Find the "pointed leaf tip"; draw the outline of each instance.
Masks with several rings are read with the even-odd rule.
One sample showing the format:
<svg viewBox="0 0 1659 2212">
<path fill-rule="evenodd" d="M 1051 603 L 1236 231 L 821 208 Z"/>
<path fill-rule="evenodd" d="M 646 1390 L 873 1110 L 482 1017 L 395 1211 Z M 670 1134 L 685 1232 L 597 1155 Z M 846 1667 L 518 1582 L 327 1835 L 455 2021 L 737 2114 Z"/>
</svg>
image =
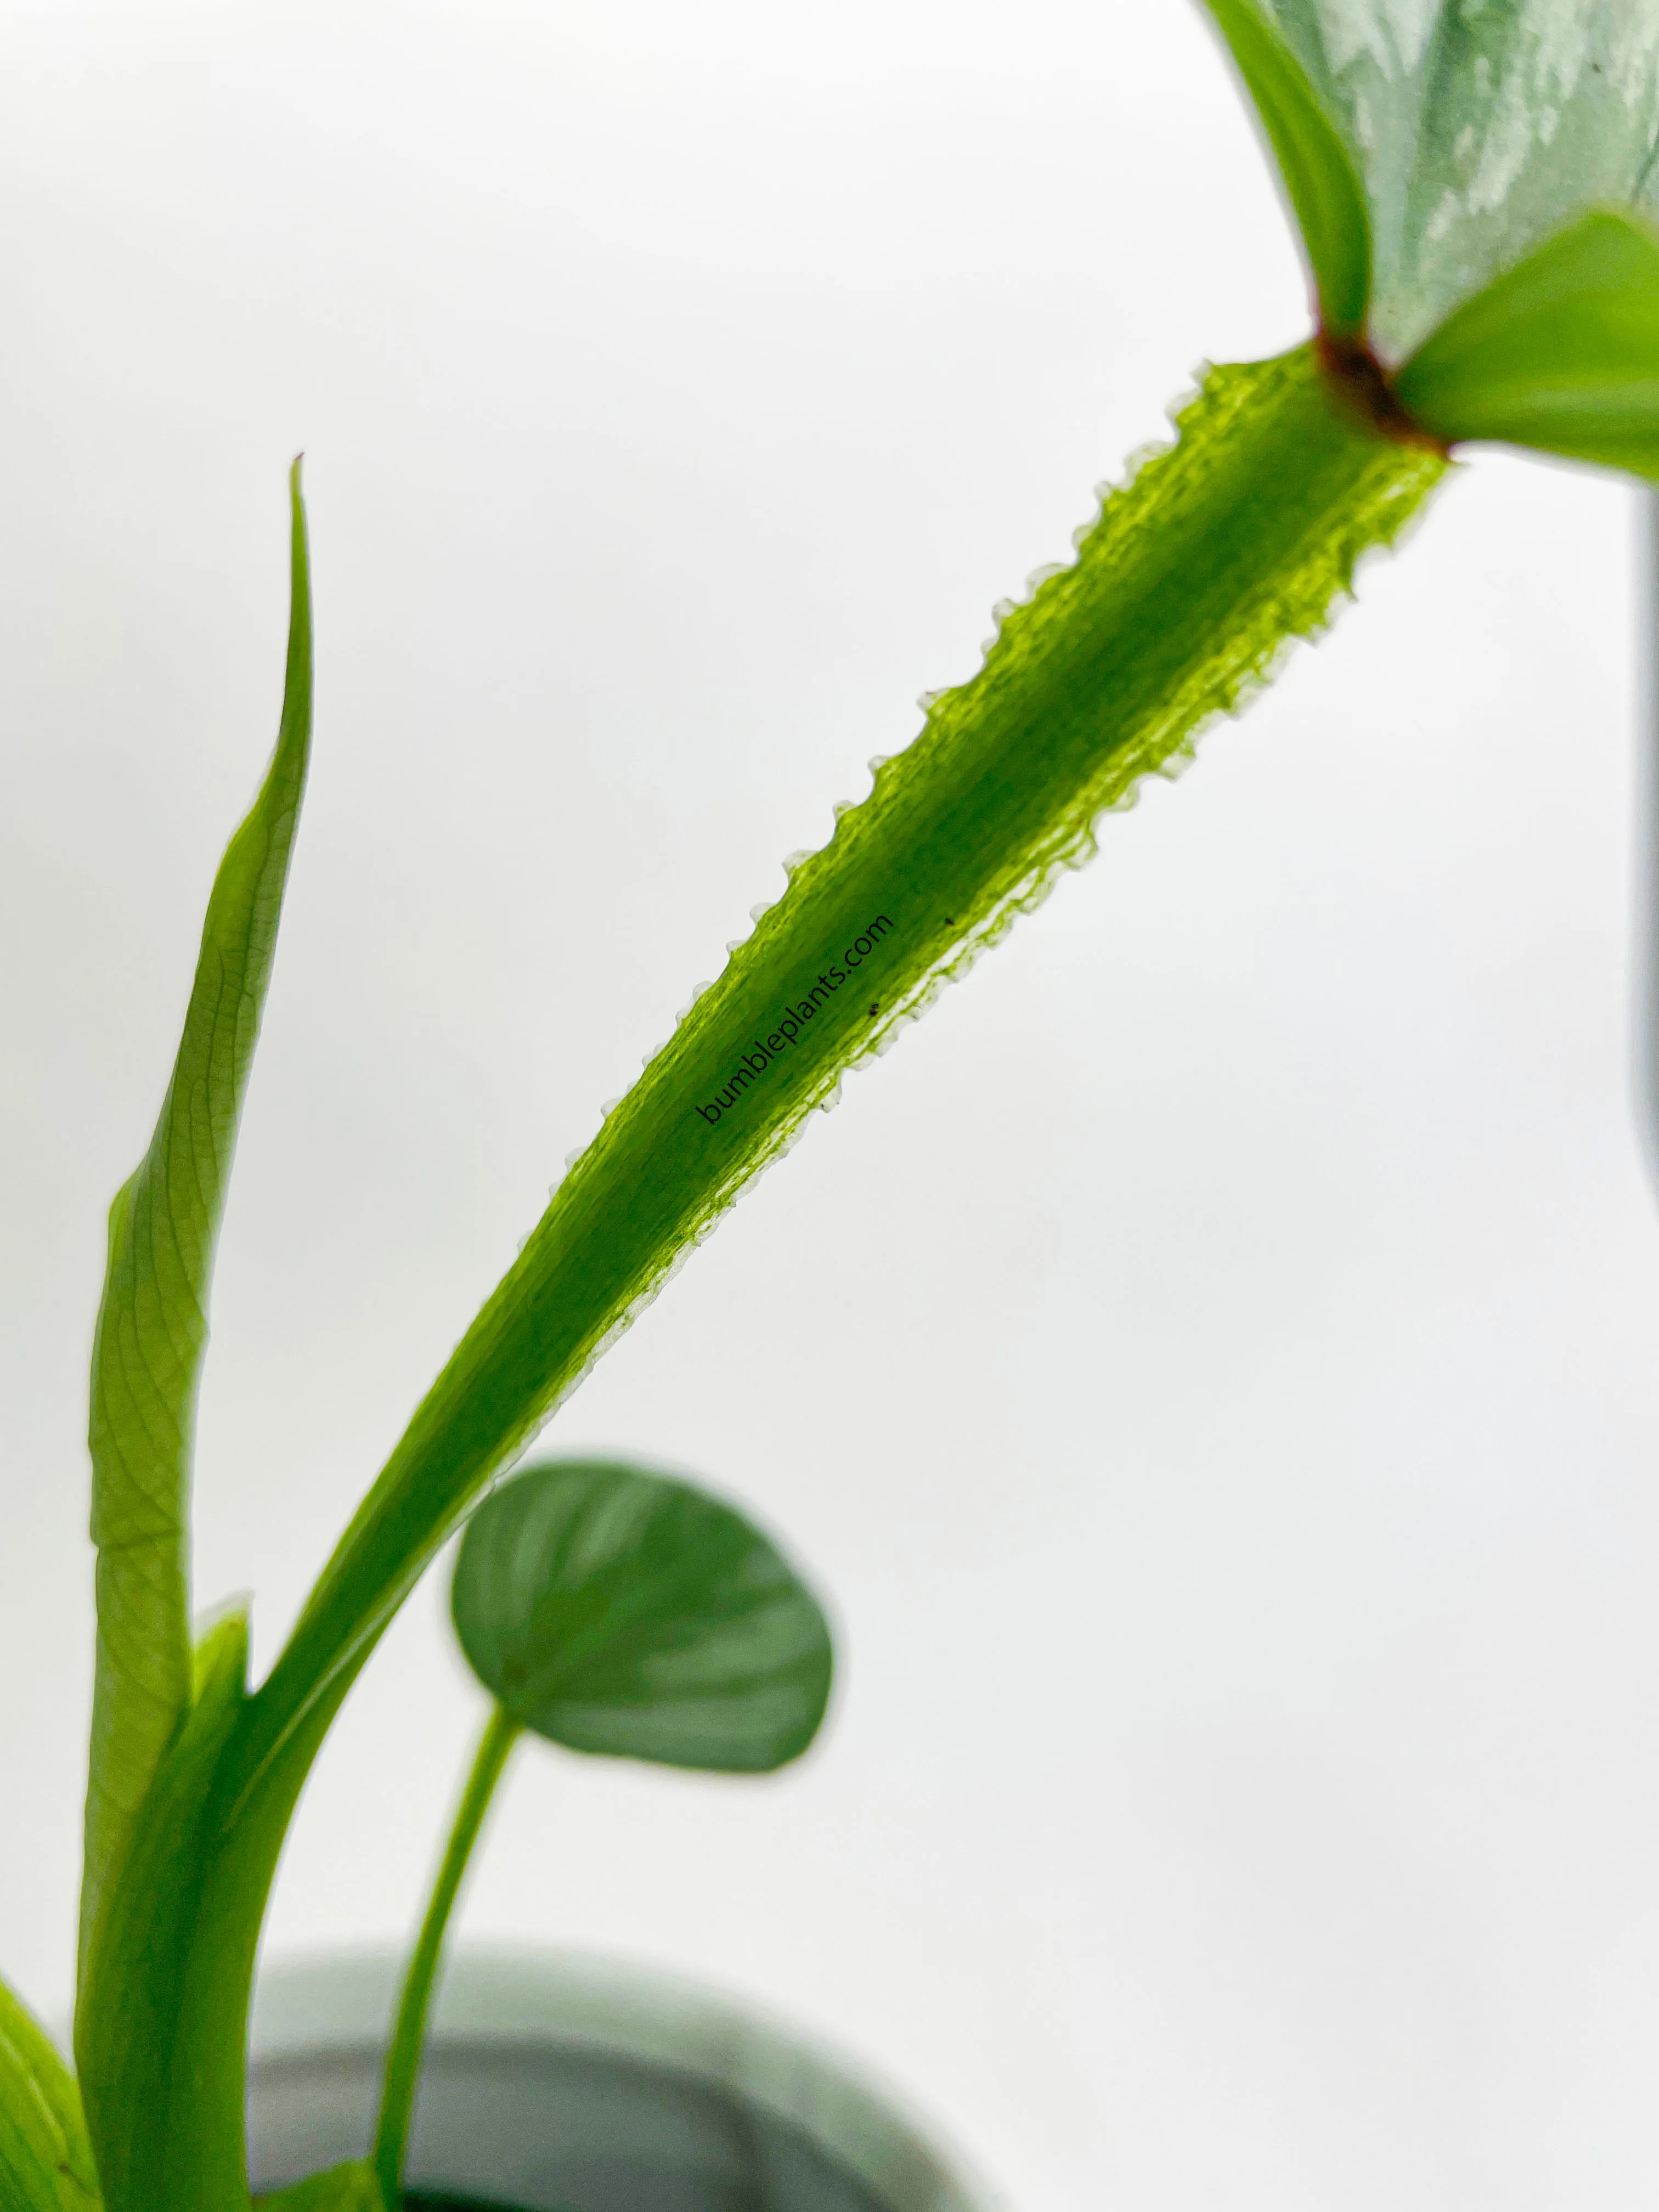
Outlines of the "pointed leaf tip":
<svg viewBox="0 0 1659 2212">
<path fill-rule="evenodd" d="M 213 1265 L 240 1114 L 259 1029 L 308 765 L 312 722 L 311 613 L 306 520 L 295 477 L 291 486 L 290 609 L 283 699 L 276 745 L 258 796 L 227 848 L 210 896 L 197 967 L 171 1079 L 147 1153 L 112 1206 L 106 1279 L 94 1335 L 89 1425 L 98 1626 L 82 1901 L 81 1963 L 88 1964 L 95 1927 L 125 1856 L 143 1801 L 191 1698 L 186 1512 L 197 1396 L 206 1344 Z"/>
</svg>

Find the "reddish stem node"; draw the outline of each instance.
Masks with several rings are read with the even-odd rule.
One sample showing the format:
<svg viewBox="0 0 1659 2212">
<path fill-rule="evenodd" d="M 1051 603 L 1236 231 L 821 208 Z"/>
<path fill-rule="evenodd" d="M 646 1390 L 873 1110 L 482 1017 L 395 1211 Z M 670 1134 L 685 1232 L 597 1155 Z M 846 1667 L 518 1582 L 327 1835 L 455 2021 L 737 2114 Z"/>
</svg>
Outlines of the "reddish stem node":
<svg viewBox="0 0 1659 2212">
<path fill-rule="evenodd" d="M 1361 417 L 1381 435 L 1402 445 L 1430 450 L 1449 459 L 1449 447 L 1415 422 L 1398 398 L 1388 370 L 1364 337 L 1337 336 L 1322 329 L 1316 338 L 1316 355 L 1321 371 L 1344 405 Z"/>
</svg>

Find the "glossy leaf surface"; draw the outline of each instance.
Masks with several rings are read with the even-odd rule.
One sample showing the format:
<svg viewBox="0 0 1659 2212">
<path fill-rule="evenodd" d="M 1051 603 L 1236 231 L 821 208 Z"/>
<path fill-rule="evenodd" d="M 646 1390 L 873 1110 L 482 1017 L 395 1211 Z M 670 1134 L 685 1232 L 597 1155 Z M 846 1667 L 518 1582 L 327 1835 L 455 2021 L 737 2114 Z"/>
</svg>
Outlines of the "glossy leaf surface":
<svg viewBox="0 0 1659 2212">
<path fill-rule="evenodd" d="M 0 2212 L 94 2212 L 100 2198 L 76 2082 L 42 2028 L 5 1984 L 0 1982 Z"/>
<path fill-rule="evenodd" d="M 818 1603 L 773 1544 L 734 1510 L 688 1484 L 620 1462 L 548 1462 L 514 1476 L 481 1504 L 466 1528 L 456 1565 L 452 1601 L 457 1635 L 475 1672 L 512 1722 L 574 1750 L 629 1757 L 685 1768 L 742 1772 L 769 1771 L 799 1756 L 811 1742 L 824 1714 L 833 1669 L 830 1632 Z"/>
<path fill-rule="evenodd" d="M 190 1703 L 191 1687 L 186 1526 L 193 1428 L 213 1260 L 246 1085 L 258 1032 L 309 753 L 312 679 L 311 625 L 306 536 L 296 465 L 290 486 L 292 600 L 284 700 L 275 757 L 252 809 L 231 841 L 213 886 L 176 1062 L 150 1148 L 111 1208 L 107 1270 L 94 1347 L 90 1421 L 98 1628 L 82 1906 L 82 1959 L 128 1844 L 137 1812 Z"/>
<path fill-rule="evenodd" d="M 1362 178 L 1370 213 L 1375 267 L 1373 325 L 1387 358 L 1402 360 L 1447 315 L 1578 214 L 1603 203 L 1659 212 L 1659 9 L 1649 0 L 1264 0 L 1340 130 Z"/>
<path fill-rule="evenodd" d="M 1580 218 L 1455 313 L 1401 370 L 1395 383 L 1399 397 L 1418 422 L 1446 441 L 1497 440 L 1592 460 L 1659 479 L 1659 239 L 1644 222 L 1617 211 L 1598 211 Z"/>
<path fill-rule="evenodd" d="M 1336 337 L 1356 337 L 1364 328 L 1370 295 L 1371 255 L 1369 219 L 1362 186 L 1354 162 L 1300 60 L 1254 0 L 1205 0 L 1224 38 L 1273 149 L 1312 272 L 1322 327 Z"/>
</svg>

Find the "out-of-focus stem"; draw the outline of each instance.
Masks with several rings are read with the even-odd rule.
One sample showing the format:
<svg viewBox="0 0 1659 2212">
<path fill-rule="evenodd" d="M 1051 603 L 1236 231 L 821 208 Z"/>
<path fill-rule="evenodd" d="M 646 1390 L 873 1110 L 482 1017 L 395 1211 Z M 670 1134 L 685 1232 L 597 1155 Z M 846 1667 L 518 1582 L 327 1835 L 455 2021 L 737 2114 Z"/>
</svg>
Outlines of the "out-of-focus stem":
<svg viewBox="0 0 1659 2212">
<path fill-rule="evenodd" d="M 520 1730 L 497 1705 L 483 1731 L 404 1985 L 387 2057 L 373 2160 L 387 2212 L 398 2212 L 410 2128 L 434 1990 L 449 1923 L 473 1849 L 507 1760 Z"/>
</svg>

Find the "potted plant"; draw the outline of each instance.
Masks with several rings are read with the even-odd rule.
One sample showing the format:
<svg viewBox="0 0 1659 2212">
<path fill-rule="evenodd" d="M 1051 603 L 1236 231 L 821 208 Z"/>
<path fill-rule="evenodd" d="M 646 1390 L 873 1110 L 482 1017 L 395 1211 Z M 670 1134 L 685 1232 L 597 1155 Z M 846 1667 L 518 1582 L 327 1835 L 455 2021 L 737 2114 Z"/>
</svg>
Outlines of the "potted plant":
<svg viewBox="0 0 1659 2212">
<path fill-rule="evenodd" d="M 1554 10 L 1547 81 L 1540 70 L 1538 18 L 1507 7 L 1379 18 L 1357 44 L 1316 0 L 1212 0 L 1212 11 L 1260 116 L 1305 246 L 1316 304 L 1314 337 L 1278 360 L 1216 368 L 1177 419 L 1178 441 L 1104 500 L 1068 562 L 1005 607 L 981 672 L 930 701 L 924 731 L 811 856 L 579 1158 L 362 1502 L 272 1671 L 250 1686 L 240 1616 L 191 1636 L 184 1555 L 190 1429 L 215 1238 L 303 787 L 310 729 L 309 589 L 296 481 L 288 696 L 272 772 L 220 871 L 173 1085 L 149 1155 L 116 1201 L 94 1367 L 92 1438 L 100 1618 L 73 2080 L 19 2007 L 9 2004 L 0 2059 L 0 2167 L 9 2209 L 100 2199 L 114 2209 L 233 2207 L 248 2201 L 243 2117 L 246 2019 L 259 1925 L 278 1850 L 316 1750 L 365 1660 L 419 1576 L 613 1339 L 856 1062 L 877 1053 L 1092 848 L 1096 822 L 1267 677 L 1287 643 L 1324 625 L 1365 552 L 1393 542 L 1445 477 L 1454 448 L 1492 439 L 1650 475 L 1659 473 L 1659 247 L 1651 231 L 1650 56 L 1638 9 Z M 397 2185 L 388 2160 L 301 2184 L 310 2203 L 373 2203 Z M 412 1976 L 414 2048 L 432 1943 Z"/>
<path fill-rule="evenodd" d="M 428 2052 L 426 2038 L 452 1915 L 493 1797 L 519 1738 L 534 1734 L 576 1752 L 719 1772 L 769 1774 L 807 1748 L 824 1713 L 832 1669 L 829 1628 L 817 1601 L 778 1552 L 735 1511 L 689 1484 L 626 1462 L 556 1460 L 520 1471 L 493 1492 L 469 1521 L 453 1576 L 453 1613 L 460 1644 L 489 1702 L 417 1942 L 405 1967 L 371 1957 L 290 1971 L 266 1984 L 251 2103 L 250 2174 L 264 2201 L 294 2207 L 404 2202 L 455 2211 L 483 2203 L 526 2207 L 764 2204 L 801 2212 L 971 2212 L 968 2188 L 887 2100 L 778 2024 L 664 1978 L 525 1957 L 471 1954 L 444 1973 L 445 2030 Z"/>
</svg>

